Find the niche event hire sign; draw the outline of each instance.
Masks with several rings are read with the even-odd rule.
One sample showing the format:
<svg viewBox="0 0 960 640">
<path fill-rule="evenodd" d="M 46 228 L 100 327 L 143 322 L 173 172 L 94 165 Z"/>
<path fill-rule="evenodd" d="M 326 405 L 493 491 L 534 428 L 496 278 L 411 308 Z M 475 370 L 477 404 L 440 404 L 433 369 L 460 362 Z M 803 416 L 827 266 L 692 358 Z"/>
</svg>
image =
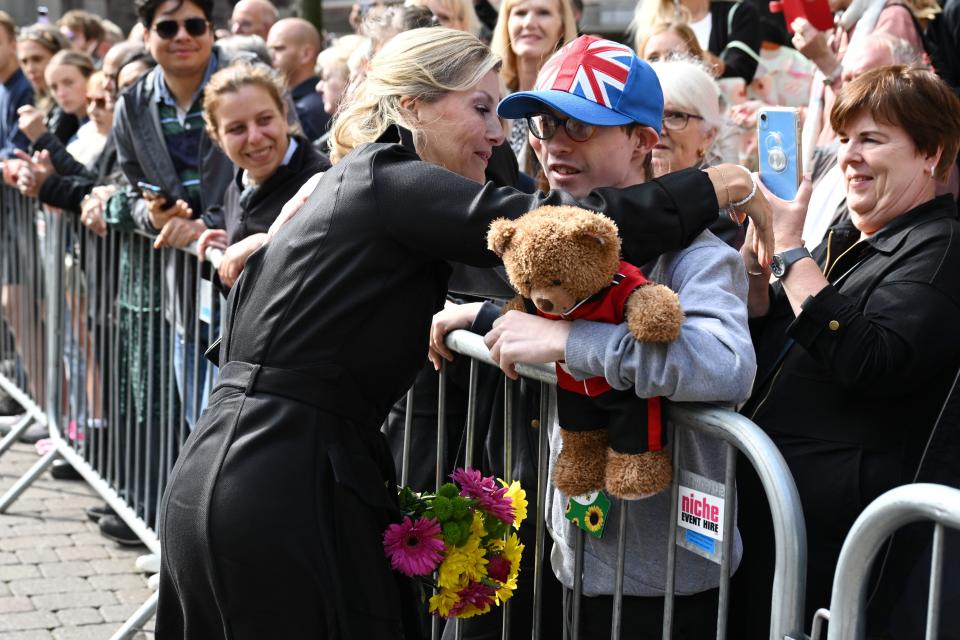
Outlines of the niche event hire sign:
<svg viewBox="0 0 960 640">
<path fill-rule="evenodd" d="M 678 490 L 678 512 L 677 545 L 719 564 L 721 559 L 725 498 L 725 488 L 723 484 L 686 470 L 682 470 Z"/>
</svg>

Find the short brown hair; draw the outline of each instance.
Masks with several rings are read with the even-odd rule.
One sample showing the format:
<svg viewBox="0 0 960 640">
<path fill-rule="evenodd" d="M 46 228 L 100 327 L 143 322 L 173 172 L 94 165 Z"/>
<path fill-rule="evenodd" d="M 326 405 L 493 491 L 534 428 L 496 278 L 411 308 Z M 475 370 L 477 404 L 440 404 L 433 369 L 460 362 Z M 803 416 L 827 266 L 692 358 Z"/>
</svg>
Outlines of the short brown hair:
<svg viewBox="0 0 960 640">
<path fill-rule="evenodd" d="M 17 37 L 17 42 L 35 42 L 47 50 L 51 55 L 55 54 L 61 50 L 71 48 L 70 42 L 58 29 L 51 25 L 46 23 L 37 23 L 19 30 Z"/>
<path fill-rule="evenodd" d="M 217 114 L 221 97 L 225 94 L 238 92 L 243 86 L 256 86 L 267 92 L 281 114 L 285 114 L 286 110 L 284 81 L 271 69 L 263 64 L 253 64 L 241 60 L 213 74 L 204 89 L 203 116 L 207 133 L 212 140 L 218 140 L 217 130 L 219 122 Z"/>
<path fill-rule="evenodd" d="M 932 72 L 921 68 L 903 65 L 893 65 L 876 68 L 862 74 L 842 87 L 830 115 L 830 123 L 834 131 L 840 131 L 861 114 L 867 113 L 877 121 L 903 129 L 913 142 L 918 152 L 931 157 L 942 147 L 942 154 L 935 171 L 935 176 L 940 180 L 945 180 L 956 158 L 960 141 L 960 101 L 945 83 Z"/>
<path fill-rule="evenodd" d="M 0 25 L 7 33 L 8 38 L 15 39 L 16 35 L 16 25 L 10 15 L 4 11 L 0 10 Z"/>
<path fill-rule="evenodd" d="M 87 41 L 99 41 L 103 39 L 104 35 L 104 29 L 100 18 L 94 14 L 81 9 L 75 9 L 66 12 L 56 23 L 58 27 L 65 27 L 74 32 L 82 33 Z"/>
</svg>

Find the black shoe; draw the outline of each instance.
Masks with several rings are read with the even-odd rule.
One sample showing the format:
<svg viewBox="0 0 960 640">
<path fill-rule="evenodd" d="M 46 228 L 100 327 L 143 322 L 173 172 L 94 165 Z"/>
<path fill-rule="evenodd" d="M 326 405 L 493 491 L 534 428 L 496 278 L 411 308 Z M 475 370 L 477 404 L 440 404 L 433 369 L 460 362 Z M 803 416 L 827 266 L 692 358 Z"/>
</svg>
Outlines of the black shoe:
<svg viewBox="0 0 960 640">
<path fill-rule="evenodd" d="M 99 522 L 104 516 L 116 516 L 115 512 L 109 505 L 105 504 L 85 508 L 85 512 L 89 519 L 94 522 Z"/>
<path fill-rule="evenodd" d="M 0 389 L 0 416 L 16 415 L 21 414 L 25 411 L 22 406 L 8 394 L 4 391 Z"/>
<path fill-rule="evenodd" d="M 65 460 L 60 459 L 54 461 L 50 469 L 50 474 L 54 479 L 69 480 L 77 480 L 82 479 L 82 476 L 74 469 L 70 463 Z"/>
<path fill-rule="evenodd" d="M 117 515 L 105 515 L 100 519 L 98 523 L 101 535 L 123 546 L 141 546 L 144 544 L 131 529 Z"/>
</svg>

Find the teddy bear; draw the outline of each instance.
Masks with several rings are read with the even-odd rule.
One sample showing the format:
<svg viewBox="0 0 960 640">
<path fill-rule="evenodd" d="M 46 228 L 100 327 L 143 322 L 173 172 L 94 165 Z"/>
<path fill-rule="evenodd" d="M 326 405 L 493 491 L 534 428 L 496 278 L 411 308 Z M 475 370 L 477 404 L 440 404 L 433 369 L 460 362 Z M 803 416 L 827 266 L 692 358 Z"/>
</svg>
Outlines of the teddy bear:
<svg viewBox="0 0 960 640">
<path fill-rule="evenodd" d="M 504 313 L 514 308 L 552 319 L 586 319 L 619 323 L 625 321 L 636 340 L 666 344 L 677 338 L 684 318 L 677 295 L 670 288 L 647 281 L 638 268 L 620 259 L 620 241 L 616 224 L 601 214 L 572 206 L 542 206 L 514 220 L 498 219 L 489 226 L 488 248 L 501 257 L 510 282 L 519 295 L 504 308 Z M 661 398 L 641 399 L 632 392 L 613 389 L 602 376 L 576 381 L 561 363 L 557 363 L 557 405 L 563 446 L 554 465 L 553 482 L 567 496 L 578 496 L 603 489 L 613 496 L 634 500 L 658 493 L 668 487 L 672 479 L 672 463 L 666 449 L 666 430 L 661 420 Z"/>
</svg>

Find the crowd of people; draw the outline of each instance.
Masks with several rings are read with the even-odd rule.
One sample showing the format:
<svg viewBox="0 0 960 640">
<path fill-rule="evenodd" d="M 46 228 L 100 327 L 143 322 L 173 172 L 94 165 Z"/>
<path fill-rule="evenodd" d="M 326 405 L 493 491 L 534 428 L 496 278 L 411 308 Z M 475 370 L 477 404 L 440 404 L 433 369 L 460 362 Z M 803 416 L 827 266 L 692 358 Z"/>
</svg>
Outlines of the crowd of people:
<svg viewBox="0 0 960 640">
<path fill-rule="evenodd" d="M 117 270 L 118 375 L 97 362 L 86 334 L 99 317 L 69 327 L 64 356 L 81 360 L 86 380 L 106 380 L 135 425 L 159 422 L 160 337 L 142 329 L 141 310 L 155 307 L 169 328 L 176 401 L 187 429 L 163 497 L 133 496 L 160 537 L 158 638 L 278 637 L 421 638 L 428 632 L 423 605 L 406 578 L 391 572 L 382 548 L 383 530 L 399 518 L 396 482 L 404 458 L 415 490 L 433 486 L 435 459 L 520 479 L 535 502 L 539 429 L 548 428 L 551 467 L 560 449 L 563 418 L 542 425 L 540 387 L 518 379 L 515 363 L 563 363 L 575 380 L 601 376 L 613 388 L 669 402 L 706 402 L 741 412 L 768 433 L 787 461 L 802 501 L 808 546 L 805 620 L 828 604 L 837 557 L 854 519 L 873 499 L 894 486 L 923 480 L 959 485 L 960 437 L 953 399 L 960 362 L 960 343 L 948 337 L 960 321 L 960 180 L 960 1 L 829 2 L 837 27 L 826 33 L 753 0 L 640 0 L 626 44 L 581 32 L 583 6 L 575 0 L 415 0 L 356 4 L 350 19 L 356 33 L 327 35 L 300 17 L 282 17 L 268 0 L 237 1 L 227 30 L 214 24 L 212 0 L 137 0 L 138 23 L 126 34 L 106 19 L 75 9 L 52 23 L 17 25 L 0 11 L 0 155 L 4 187 L 35 199 L 50 214 L 77 220 L 91 238 L 146 232 L 162 260 L 134 259 L 128 246 L 96 268 Z M 625 324 L 546 318 L 503 308 L 514 292 L 486 237 L 490 223 L 554 203 L 601 211 L 618 224 L 624 258 L 676 293 L 685 316 L 679 338 L 668 344 L 638 343 Z M 661 638 L 671 497 L 667 493 L 611 505 L 603 538 L 586 538 L 582 603 L 573 602 L 576 527 L 564 516 L 571 497 L 548 485 L 545 496 L 548 542 L 542 558 L 534 558 L 535 521 L 522 525 L 526 568 L 545 560 L 541 637 L 561 637 L 575 608 L 584 639 L 610 635 L 620 519 L 627 518 L 621 627 L 633 637 Z M 764 489 L 748 463 L 738 465 L 729 638 L 767 638 L 772 570 L 773 534 Z M 931 554 L 925 532 L 909 530 L 890 547 L 872 581 L 870 637 L 917 637 L 926 595 L 914 575 Z M 775 197 L 757 176 L 757 123 L 765 107 L 795 107 L 802 122 L 802 180 L 793 201 Z M 679 638 L 711 638 L 716 631 L 720 566 L 682 547 L 677 552 L 673 625 Z M 478 447 L 465 459 L 468 363 L 444 343 L 455 328 L 481 334 L 499 368 L 481 370 L 474 405 Z M 722 483 L 727 462 L 721 441 L 668 426 L 667 443 L 681 443 L 680 468 Z M 4 259 L 1 340 L 17 345 L 26 339 L 16 311 L 22 291 Z M 197 333 L 193 277 L 208 278 L 225 297 L 223 319 Z M 509 626 L 523 636 L 532 626 L 532 585 L 521 578 Z M 105 536 L 129 545 L 139 538 L 106 506 L 91 510 Z M 91 396 L 76 427 L 109 430 L 119 419 Z M 437 370 L 447 370 L 447 450 L 437 450 Z M 464 638 L 499 637 L 500 613 L 461 621 Z M 504 442 L 504 379 L 513 386 L 511 442 Z M 941 629 L 960 629 L 957 607 L 943 607 Z M 405 438 L 406 397 L 415 403 L 413 438 Z M 960 581 L 944 577 L 944 598 L 960 599 Z M 24 372 L 38 394 L 42 371 Z M 76 473 L 65 462 L 52 470 L 58 478 Z M 0 238 L 4 252 L 18 250 L 10 234 Z"/>
</svg>

